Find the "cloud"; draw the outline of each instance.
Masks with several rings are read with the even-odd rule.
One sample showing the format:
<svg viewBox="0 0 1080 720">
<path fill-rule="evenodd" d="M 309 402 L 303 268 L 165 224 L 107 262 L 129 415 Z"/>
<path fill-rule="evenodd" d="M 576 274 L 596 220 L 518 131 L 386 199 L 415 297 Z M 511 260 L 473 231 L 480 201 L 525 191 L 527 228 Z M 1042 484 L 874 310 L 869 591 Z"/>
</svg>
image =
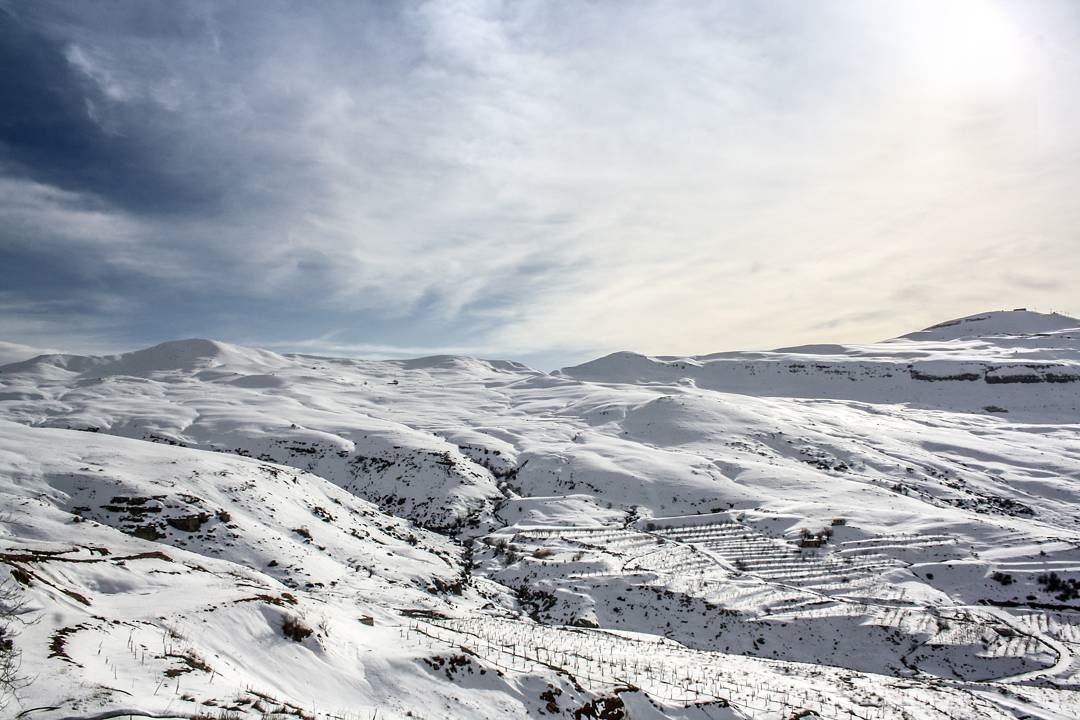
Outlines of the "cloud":
<svg viewBox="0 0 1080 720">
<path fill-rule="evenodd" d="M 342 349 L 453 348 L 503 355 L 598 353 L 625 347 L 653 353 L 698 352 L 814 341 L 874 339 L 982 309 L 978 303 L 1064 306 L 1070 301 L 1080 144 L 1071 131 L 1080 112 L 1080 92 L 1073 87 L 1080 16 L 1066 3 L 961 3 L 963 10 L 937 13 L 931 4 L 746 2 L 506 3 L 495 0 L 383 3 L 224 5 L 202 2 L 81 4 L 0 1 L 3 58 L 0 123 L 0 253 L 9 268 L 50 267 L 29 283 L 7 271 L 2 279 L 29 299 L 67 302 L 107 289 L 131 307 L 107 325 L 124 343 L 194 334 L 303 348 L 314 336 Z M 1010 49 L 994 55 L 981 40 Z"/>
<path fill-rule="evenodd" d="M 57 351 L 42 348 L 38 348 L 20 344 L 0 341 L 0 366 L 32 358 L 40 355 L 52 353 Z"/>
<path fill-rule="evenodd" d="M 153 104 L 131 97 L 95 52 L 54 36 L 17 12 L 0 8 L 0 62 L 6 70 L 0 77 L 0 105 L 8 109 L 0 119 L 0 145 L 8 172 L 74 192 L 91 192 L 116 206 L 144 212 L 173 212 L 202 208 L 214 202 L 215 190 L 205 184 L 205 179 L 162 162 L 169 139 L 180 128 Z"/>
<path fill-rule="evenodd" d="M 109 338 L 122 327 L 122 320 L 131 310 L 127 300 L 103 293 L 85 292 L 76 299 L 38 300 L 12 290 L 0 291 L 0 348 L 0 357 L 12 357 L 6 362 L 15 362 L 19 354 L 29 353 L 28 357 L 49 352 L 66 352 L 80 354 L 114 352 L 123 344 Z"/>
</svg>

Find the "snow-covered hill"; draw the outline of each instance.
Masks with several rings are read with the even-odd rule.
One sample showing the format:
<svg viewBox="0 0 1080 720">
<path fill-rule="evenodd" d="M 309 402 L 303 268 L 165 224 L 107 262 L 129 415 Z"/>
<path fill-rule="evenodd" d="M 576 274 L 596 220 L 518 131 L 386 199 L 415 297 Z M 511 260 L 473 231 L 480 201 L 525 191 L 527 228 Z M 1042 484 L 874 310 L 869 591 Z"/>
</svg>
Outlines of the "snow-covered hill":
<svg viewBox="0 0 1080 720">
<path fill-rule="evenodd" d="M 644 356 L 620 352 L 561 372 L 564 376 L 586 381 L 646 384 L 682 382 L 699 388 L 756 395 L 854 400 L 973 412 L 1012 412 L 1031 422 L 1070 421 L 1080 413 L 1080 321 L 1061 315 L 1045 315 L 1024 310 L 981 314 L 948 322 L 886 342 L 862 346 L 815 345 L 752 353 L 736 352 L 684 358 Z"/>
<path fill-rule="evenodd" d="M 1079 717 L 1074 654 L 1080 634 L 1080 322 L 1064 316 L 1015 311 L 972 316 L 881 343 L 672 358 L 619 353 L 550 375 L 510 362 L 444 357 L 380 362 L 278 354 L 206 340 L 183 340 L 108 358 L 49 354 L 0 368 L 0 491 L 6 511 L 0 561 L 24 591 L 37 621 L 18 636 L 26 671 L 37 677 L 18 701 L 23 717 L 53 720 L 121 709 L 179 716 L 222 713 L 354 717 L 791 717 L 805 711 L 836 718 Z"/>
</svg>

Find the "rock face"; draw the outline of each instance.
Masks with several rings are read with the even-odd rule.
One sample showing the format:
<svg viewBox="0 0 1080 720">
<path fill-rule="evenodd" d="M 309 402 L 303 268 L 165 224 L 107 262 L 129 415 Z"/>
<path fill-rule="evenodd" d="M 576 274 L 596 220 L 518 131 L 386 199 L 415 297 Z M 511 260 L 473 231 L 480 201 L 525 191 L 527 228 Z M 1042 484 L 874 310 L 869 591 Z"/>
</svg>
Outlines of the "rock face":
<svg viewBox="0 0 1080 720">
<path fill-rule="evenodd" d="M 549 375 L 515 363 L 447 357 L 378 362 L 276 354 L 207 340 L 184 340 L 111 357 L 51 355 L 0 367 L 0 579 L 17 585 L 38 619 L 16 636 L 26 672 L 36 678 L 18 702 L 41 720 L 114 711 L 339 717 L 782 717 L 909 717 L 1080 717 L 1073 693 L 1080 589 L 1080 425 L 1080 323 L 1064 316 L 1015 311 L 971 316 L 881 343 L 672 358 L 619 353 Z"/>
</svg>

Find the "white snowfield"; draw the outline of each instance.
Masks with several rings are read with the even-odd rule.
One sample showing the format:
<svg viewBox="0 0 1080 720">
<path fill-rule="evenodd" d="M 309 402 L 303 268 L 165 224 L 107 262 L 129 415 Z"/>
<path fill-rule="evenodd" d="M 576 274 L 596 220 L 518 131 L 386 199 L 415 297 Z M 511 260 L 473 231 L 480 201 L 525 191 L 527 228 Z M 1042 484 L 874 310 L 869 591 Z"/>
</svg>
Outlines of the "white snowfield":
<svg viewBox="0 0 1080 720">
<path fill-rule="evenodd" d="M 204 340 L 183 340 L 113 357 L 48 355 L 0 367 L 0 578 L 17 587 L 26 603 L 16 639 L 27 683 L 0 713 L 33 720 L 143 716 L 190 718 L 845 718 L 1078 718 L 1080 709 L 1080 320 L 1014 310 L 971 316 L 882 343 L 673 358 L 620 353 L 548 375 L 516 363 L 449 356 L 381 362 L 279 354 Z"/>
</svg>

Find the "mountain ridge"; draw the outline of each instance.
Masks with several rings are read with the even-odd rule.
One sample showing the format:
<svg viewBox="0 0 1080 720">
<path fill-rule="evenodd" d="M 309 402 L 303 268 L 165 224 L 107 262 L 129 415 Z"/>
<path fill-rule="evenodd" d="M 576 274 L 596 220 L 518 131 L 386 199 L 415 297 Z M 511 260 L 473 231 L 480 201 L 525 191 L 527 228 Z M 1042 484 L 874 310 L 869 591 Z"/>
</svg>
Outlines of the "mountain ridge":
<svg viewBox="0 0 1080 720">
<path fill-rule="evenodd" d="M 880 347 L 906 340 L 933 341 L 996 337 L 1027 337 L 1072 330 L 1080 337 L 1080 320 L 1058 313 L 1047 314 L 1018 309 L 975 314 L 943 322 L 887 340 L 869 344 L 816 344 L 778 348 L 770 351 L 729 351 L 699 355 L 647 355 L 630 351 L 617 351 L 563 370 L 590 365 L 608 358 L 644 357 L 664 361 L 697 361 L 727 357 L 778 354 L 826 355 L 845 353 L 857 348 Z M 346 359 L 337 356 L 305 353 L 280 353 L 206 338 L 184 338 L 126 352 L 100 356 L 63 353 L 49 353 L 0 366 L 0 370 L 15 365 L 21 369 L 27 364 L 51 363 L 67 368 L 92 369 L 130 368 L 136 372 L 140 370 L 189 369 L 199 362 L 214 363 L 236 362 L 243 359 L 251 362 L 268 364 L 283 358 Z M 375 361 L 401 365 L 405 369 L 445 366 L 475 361 L 499 368 L 516 370 L 532 368 L 514 361 L 486 359 L 467 355 L 444 354 L 402 359 Z"/>
</svg>

